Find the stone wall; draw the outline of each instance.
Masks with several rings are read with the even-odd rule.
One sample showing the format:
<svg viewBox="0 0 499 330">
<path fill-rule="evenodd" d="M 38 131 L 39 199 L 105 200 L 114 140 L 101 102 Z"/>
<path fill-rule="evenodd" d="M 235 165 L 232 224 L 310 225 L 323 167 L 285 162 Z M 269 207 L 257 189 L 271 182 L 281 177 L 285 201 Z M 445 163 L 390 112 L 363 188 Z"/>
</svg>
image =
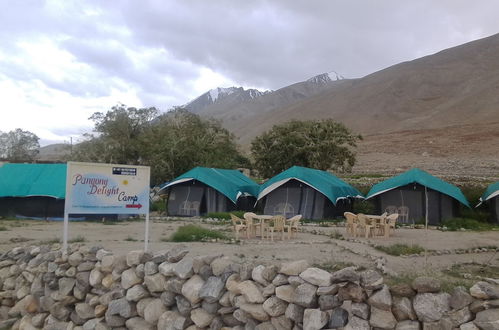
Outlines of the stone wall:
<svg viewBox="0 0 499 330">
<path fill-rule="evenodd" d="M 238 264 L 223 256 L 211 256 L 187 257 L 188 250 L 183 246 L 154 254 L 131 250 L 126 256 L 116 256 L 101 248 L 72 245 L 67 256 L 63 256 L 58 246 L 18 247 L 0 256 L 0 329 L 105 329 L 118 328 L 143 329 L 344 329 L 499 329 L 499 280 L 489 279 L 477 283 L 469 290 L 457 286 L 450 294 L 440 291 L 440 284 L 435 279 L 419 277 L 411 284 L 387 287 L 382 276 L 374 270 L 358 271 L 351 267 L 331 273 L 311 266 L 304 260 L 274 265 L 262 265 Z"/>
</svg>

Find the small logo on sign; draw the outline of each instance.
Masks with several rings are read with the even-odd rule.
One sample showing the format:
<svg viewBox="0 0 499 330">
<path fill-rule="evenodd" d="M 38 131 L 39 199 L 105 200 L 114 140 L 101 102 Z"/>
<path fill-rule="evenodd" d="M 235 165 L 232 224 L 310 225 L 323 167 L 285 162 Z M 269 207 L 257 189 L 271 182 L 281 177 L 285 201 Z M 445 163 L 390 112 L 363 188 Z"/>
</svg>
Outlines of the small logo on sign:
<svg viewBox="0 0 499 330">
<path fill-rule="evenodd" d="M 121 167 L 113 167 L 112 170 L 112 174 L 115 175 L 123 175 L 136 176 L 137 174 L 137 168 Z"/>
</svg>

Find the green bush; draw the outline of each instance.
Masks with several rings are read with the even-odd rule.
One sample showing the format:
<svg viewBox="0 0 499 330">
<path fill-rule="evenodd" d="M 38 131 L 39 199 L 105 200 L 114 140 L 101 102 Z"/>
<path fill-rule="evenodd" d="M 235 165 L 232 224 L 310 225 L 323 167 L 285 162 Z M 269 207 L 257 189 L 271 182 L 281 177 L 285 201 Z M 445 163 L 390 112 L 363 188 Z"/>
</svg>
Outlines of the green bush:
<svg viewBox="0 0 499 330">
<path fill-rule="evenodd" d="M 79 235 L 74 238 L 69 240 L 68 239 L 68 243 L 73 243 L 84 242 L 86 241 L 85 237 L 81 236 L 83 235 Z"/>
<path fill-rule="evenodd" d="M 461 228 L 468 230 L 481 231 L 494 230 L 498 230 L 499 226 L 479 221 L 474 219 L 466 218 L 454 218 L 443 221 L 442 226 L 447 228 L 445 229 L 451 231 L 456 231 L 461 230 Z"/>
<path fill-rule="evenodd" d="M 409 245 L 411 246 L 404 244 L 393 244 L 395 245 L 385 246 L 375 246 L 375 249 L 386 253 L 390 255 L 397 256 L 403 255 L 418 254 L 422 252 L 424 252 L 424 248 L 418 245 Z"/>
<path fill-rule="evenodd" d="M 8 228 L 4 226 L 0 226 L 0 231 L 7 231 L 8 229 Z"/>
<path fill-rule="evenodd" d="M 243 218 L 243 215 L 247 212 L 245 211 L 234 211 L 230 212 L 213 212 L 207 213 L 207 215 L 202 217 L 207 218 L 212 218 L 225 220 L 229 220 L 231 219 L 230 215 L 231 213 L 240 218 Z"/>
<path fill-rule="evenodd" d="M 187 225 L 178 228 L 176 232 L 171 236 L 170 240 L 174 242 L 189 242 L 202 241 L 208 239 L 225 239 L 227 238 L 224 234 L 217 231 L 207 229 L 199 226 L 193 225 Z"/>
<path fill-rule="evenodd" d="M 479 203 L 479 199 L 482 195 L 486 188 L 486 186 L 465 185 L 461 187 L 461 190 L 465 196 L 472 206 L 472 207 L 478 204 Z"/>
<path fill-rule="evenodd" d="M 485 203 L 477 208 L 473 207 L 478 204 L 481 196 L 485 190 L 487 186 L 464 185 L 466 186 L 461 187 L 461 190 L 469 202 L 472 208 L 468 208 L 463 205 L 460 205 L 460 214 L 461 218 L 465 218 L 472 219 L 482 222 L 487 222 L 492 219 L 488 205 Z"/>
<path fill-rule="evenodd" d="M 128 236 L 126 236 L 128 237 L 123 240 L 128 241 L 134 242 L 138 240 L 130 235 Z"/>
<path fill-rule="evenodd" d="M 150 211 L 152 212 L 156 212 L 165 213 L 166 211 L 166 203 L 164 200 L 161 200 L 157 201 L 150 203 Z"/>
<path fill-rule="evenodd" d="M 375 210 L 375 208 L 373 202 L 369 200 L 364 200 L 356 199 L 353 204 L 353 213 L 373 214 Z"/>
</svg>

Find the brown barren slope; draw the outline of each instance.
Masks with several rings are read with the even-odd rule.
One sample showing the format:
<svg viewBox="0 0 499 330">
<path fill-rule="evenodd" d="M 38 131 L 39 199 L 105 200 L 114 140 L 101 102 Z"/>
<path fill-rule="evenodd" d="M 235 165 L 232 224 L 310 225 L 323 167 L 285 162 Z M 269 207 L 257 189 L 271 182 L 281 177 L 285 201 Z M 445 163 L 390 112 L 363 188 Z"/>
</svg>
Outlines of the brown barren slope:
<svg viewBox="0 0 499 330">
<path fill-rule="evenodd" d="M 251 123 L 241 122 L 234 130 L 239 137 L 242 144 L 248 144 L 252 138 L 273 125 L 288 119 L 333 118 L 344 123 L 361 134 L 375 134 L 409 130 L 414 130 L 445 127 L 455 125 L 479 124 L 499 121 L 499 55 L 499 35 L 494 35 L 412 61 L 398 64 L 331 90 L 323 92 L 318 95 L 268 113 L 260 114 L 251 119 Z"/>
<path fill-rule="evenodd" d="M 252 139 L 274 125 L 292 119 L 309 119 L 332 118 L 345 124 L 366 138 L 359 145 L 359 158 L 355 171 L 371 171 L 384 172 L 404 169 L 417 166 L 444 175 L 464 174 L 499 178 L 499 34 L 497 34 L 412 61 L 401 63 L 359 79 L 354 80 L 288 106 L 247 118 L 244 122 L 232 123 L 230 128 L 239 138 L 239 142 L 247 149 Z"/>
</svg>

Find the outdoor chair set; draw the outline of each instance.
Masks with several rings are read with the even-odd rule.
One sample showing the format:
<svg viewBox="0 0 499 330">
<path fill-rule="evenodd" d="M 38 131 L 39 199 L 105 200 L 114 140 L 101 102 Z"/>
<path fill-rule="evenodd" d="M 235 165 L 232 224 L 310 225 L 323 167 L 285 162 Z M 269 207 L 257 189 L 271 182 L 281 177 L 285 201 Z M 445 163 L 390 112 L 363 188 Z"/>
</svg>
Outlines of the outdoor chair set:
<svg viewBox="0 0 499 330">
<path fill-rule="evenodd" d="M 281 215 L 269 216 L 271 215 L 258 215 L 251 212 L 244 213 L 244 220 L 230 213 L 236 239 L 239 239 L 240 232 L 244 232 L 247 238 L 259 236 L 263 239 L 264 238 L 270 239 L 272 242 L 274 239 L 274 233 L 278 234 L 281 233 L 281 240 L 285 240 L 285 233 L 287 233 L 287 238 L 290 239 L 297 234 L 302 215 L 296 215 L 288 219 Z"/>
<path fill-rule="evenodd" d="M 346 219 L 346 233 L 355 237 L 363 235 L 366 238 L 378 236 L 389 237 L 391 232 L 394 233 L 396 224 L 399 214 L 395 213 L 389 214 L 385 212 L 385 213 L 379 216 L 375 215 L 356 214 L 349 212 L 345 212 L 344 216 Z"/>
<path fill-rule="evenodd" d="M 185 201 L 180 204 L 179 209 L 179 214 L 182 215 L 191 216 L 195 216 L 199 214 L 200 201 Z"/>
<path fill-rule="evenodd" d="M 397 214 L 399 215 L 398 220 L 399 221 L 403 223 L 407 223 L 409 219 L 409 207 L 405 206 L 399 206 L 399 207 L 392 205 L 390 205 L 385 208 L 385 212 L 389 215 L 393 214 Z"/>
</svg>

